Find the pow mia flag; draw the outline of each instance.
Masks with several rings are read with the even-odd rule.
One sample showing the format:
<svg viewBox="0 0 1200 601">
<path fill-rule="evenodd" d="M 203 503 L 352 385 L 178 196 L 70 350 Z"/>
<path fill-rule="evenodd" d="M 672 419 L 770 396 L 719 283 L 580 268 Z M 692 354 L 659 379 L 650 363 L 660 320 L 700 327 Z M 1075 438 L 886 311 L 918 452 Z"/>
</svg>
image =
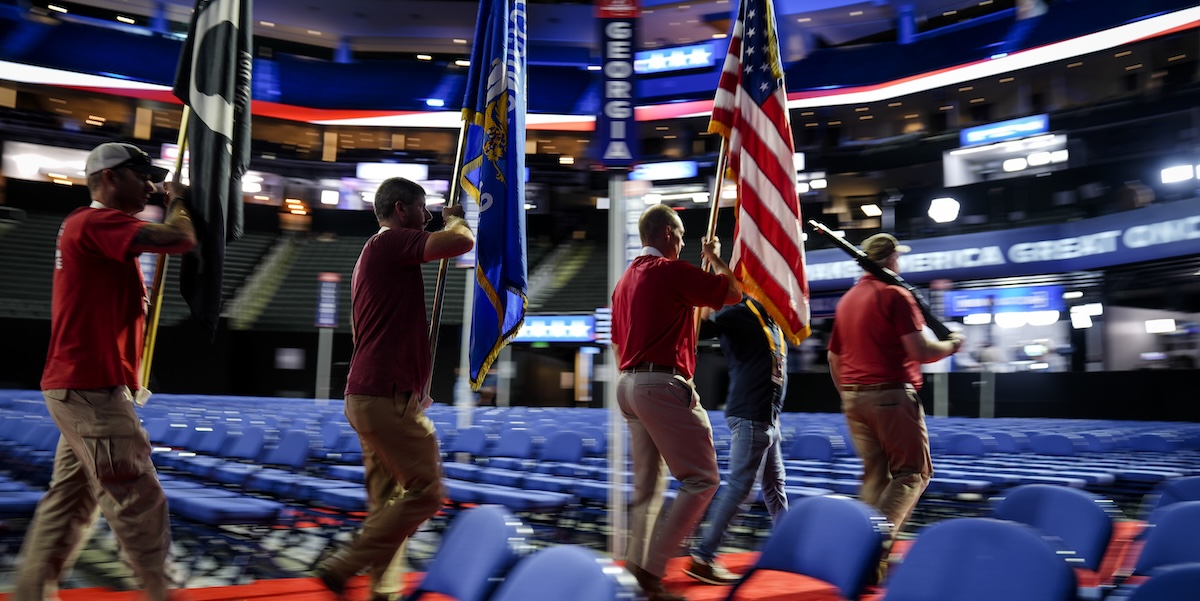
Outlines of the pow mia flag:
<svg viewBox="0 0 1200 601">
<path fill-rule="evenodd" d="M 180 291 L 195 317 L 215 334 L 222 303 L 221 293 L 226 242 L 241 238 L 243 227 L 241 179 L 249 164 L 251 124 L 252 20 L 252 0 L 198 0 L 193 11 L 188 37 L 181 55 L 173 93 L 191 109 L 192 115 L 188 126 L 187 143 L 191 159 L 189 166 L 193 221 L 197 231 L 198 246 L 183 257 Z"/>
</svg>

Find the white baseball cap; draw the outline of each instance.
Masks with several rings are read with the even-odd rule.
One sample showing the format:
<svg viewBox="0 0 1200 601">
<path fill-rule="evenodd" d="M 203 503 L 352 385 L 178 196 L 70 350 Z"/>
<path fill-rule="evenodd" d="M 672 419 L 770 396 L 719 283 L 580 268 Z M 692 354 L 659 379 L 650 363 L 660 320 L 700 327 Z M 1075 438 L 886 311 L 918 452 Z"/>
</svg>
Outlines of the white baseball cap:
<svg viewBox="0 0 1200 601">
<path fill-rule="evenodd" d="M 109 142 L 100 145 L 93 149 L 87 157 L 85 171 L 88 176 L 106 169 L 113 169 L 121 167 L 126 167 L 149 175 L 154 183 L 162 182 L 168 173 L 167 169 L 153 165 L 149 155 L 137 147 L 128 143 Z"/>
</svg>

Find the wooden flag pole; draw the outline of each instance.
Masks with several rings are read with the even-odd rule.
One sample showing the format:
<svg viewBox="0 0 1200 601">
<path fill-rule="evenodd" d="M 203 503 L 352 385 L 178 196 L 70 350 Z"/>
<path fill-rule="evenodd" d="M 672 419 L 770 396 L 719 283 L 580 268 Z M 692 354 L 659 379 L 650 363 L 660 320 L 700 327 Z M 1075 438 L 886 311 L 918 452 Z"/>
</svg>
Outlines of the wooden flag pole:
<svg viewBox="0 0 1200 601">
<path fill-rule="evenodd" d="M 706 238 L 712 238 L 715 234 L 718 221 L 719 208 L 727 164 L 728 138 L 722 137 L 716 165 L 716 179 L 711 195 L 710 214 L 706 234 Z M 694 328 L 698 337 L 701 323 L 699 307 L 694 312 Z M 706 271 L 710 270 L 711 266 L 707 260 L 702 258 L 702 268 Z"/>
<path fill-rule="evenodd" d="M 436 354 L 440 321 L 444 303 L 445 282 L 448 272 L 449 258 L 444 258 L 440 262 L 435 291 L 432 313 L 430 321 L 429 342 L 431 360 Z M 454 206 L 460 193 L 460 180 L 463 167 L 462 163 L 464 155 L 468 129 L 468 124 L 464 121 L 460 131 L 451 179 L 445 209 Z M 428 395 L 432 385 L 432 372 L 425 383 L 425 394 Z"/>
<path fill-rule="evenodd" d="M 150 303 L 147 314 L 140 372 L 140 383 L 143 388 L 148 387 L 157 337 L 157 331 L 160 319 L 169 254 L 158 254 L 156 268 L 150 296 Z M 187 149 L 187 132 L 190 119 L 190 107 L 184 104 L 177 142 L 177 156 L 175 160 L 173 182 L 181 183 L 181 174 L 185 153 Z M 167 208 L 164 206 L 164 219 Z"/>
<path fill-rule="evenodd" d="M 719 208 L 727 164 L 728 139 L 723 136 L 718 154 L 716 166 L 716 175 L 715 184 L 711 194 L 710 212 L 706 236 L 711 239 L 715 234 L 718 221 Z M 708 261 L 702 261 L 705 270 L 709 269 Z"/>
</svg>

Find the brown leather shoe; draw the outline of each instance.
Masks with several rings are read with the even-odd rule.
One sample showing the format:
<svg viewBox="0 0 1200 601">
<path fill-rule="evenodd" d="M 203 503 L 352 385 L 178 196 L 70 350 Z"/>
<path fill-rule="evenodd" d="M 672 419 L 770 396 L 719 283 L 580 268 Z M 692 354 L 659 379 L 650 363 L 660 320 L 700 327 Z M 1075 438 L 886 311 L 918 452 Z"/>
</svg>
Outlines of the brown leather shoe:
<svg viewBox="0 0 1200 601">
<path fill-rule="evenodd" d="M 662 578 L 652 574 L 635 564 L 627 563 L 626 568 L 635 578 L 645 593 L 648 601 L 688 601 L 685 597 L 667 591 L 662 584 Z"/>
</svg>

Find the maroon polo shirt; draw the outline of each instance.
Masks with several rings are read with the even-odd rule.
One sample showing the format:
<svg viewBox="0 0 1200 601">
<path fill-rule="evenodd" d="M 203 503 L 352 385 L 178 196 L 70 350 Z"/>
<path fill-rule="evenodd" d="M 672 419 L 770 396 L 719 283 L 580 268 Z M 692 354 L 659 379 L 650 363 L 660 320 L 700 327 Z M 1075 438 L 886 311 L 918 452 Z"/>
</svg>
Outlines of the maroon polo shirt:
<svg viewBox="0 0 1200 601">
<path fill-rule="evenodd" d="M 352 317 L 354 348 L 347 380 L 346 394 L 392 397 L 396 392 L 423 390 L 431 367 L 424 289 L 421 269 L 425 245 L 430 233 L 422 230 L 399 228 L 381 231 L 367 241 L 355 266 L 351 283 Z"/>
<path fill-rule="evenodd" d="M 688 262 L 650 255 L 644 255 L 635 259 L 620 279 L 613 293 L 613 313 L 612 336 L 620 354 L 620 369 L 627 369 L 644 362 L 651 362 L 663 366 L 672 366 L 689 379 L 694 375 L 696 336 L 693 307 L 702 306 L 718 308 L 724 305 L 727 283 L 723 276 L 706 272 Z"/>
</svg>

